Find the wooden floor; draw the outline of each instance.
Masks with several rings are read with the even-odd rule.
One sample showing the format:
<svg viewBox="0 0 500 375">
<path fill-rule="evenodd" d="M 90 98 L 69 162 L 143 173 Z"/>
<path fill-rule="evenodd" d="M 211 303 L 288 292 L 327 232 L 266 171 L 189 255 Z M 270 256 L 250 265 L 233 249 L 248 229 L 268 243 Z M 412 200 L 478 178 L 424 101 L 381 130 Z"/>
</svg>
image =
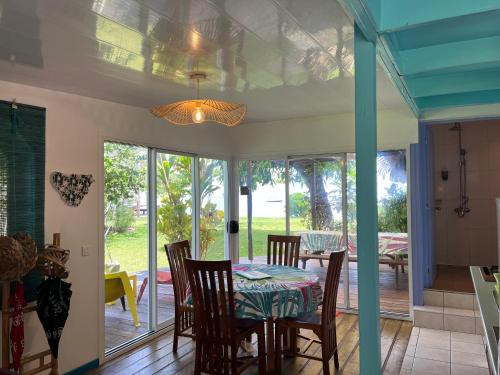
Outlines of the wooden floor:
<svg viewBox="0 0 500 375">
<path fill-rule="evenodd" d="M 186 338 L 180 338 L 178 353 L 174 355 L 172 351 L 172 334 L 168 333 L 111 361 L 106 363 L 98 369 L 89 373 L 94 374 L 110 375 L 115 374 L 178 374 L 189 375 L 193 373 L 194 363 L 194 342 Z M 381 353 L 382 373 L 388 375 L 399 375 L 405 351 L 411 334 L 412 324 L 406 321 L 387 319 L 381 319 Z M 356 315 L 348 314 L 342 314 L 337 319 L 337 333 L 340 367 L 338 373 L 334 369 L 332 360 L 330 364 L 331 374 L 343 374 L 348 375 L 359 374 L 359 341 L 358 320 Z M 317 375 L 322 374 L 322 368 L 320 362 L 298 358 L 296 359 L 284 359 L 282 373 L 289 375 L 301 374 L 306 375 Z M 309 353 L 316 355 L 320 354 L 319 346 L 312 346 Z M 257 368 L 250 368 L 244 374 L 257 374 Z"/>
<path fill-rule="evenodd" d="M 148 288 L 146 288 L 139 304 L 136 305 L 140 327 L 134 327 L 133 320 L 128 304 L 126 305 L 127 310 L 124 312 L 119 301 L 117 301 L 113 304 L 109 304 L 105 305 L 105 346 L 106 350 L 112 349 L 133 339 L 148 332 L 149 332 L 149 313 L 148 309 L 149 303 L 149 295 Z M 158 321 L 163 322 L 170 319 L 174 316 L 174 299 L 172 286 L 159 284 L 157 287 L 159 305 L 158 312 Z M 137 273 L 138 279 L 138 290 L 147 272 Z"/>
<path fill-rule="evenodd" d="M 470 272 L 469 267 L 455 266 L 438 265 L 436 271 L 436 277 L 431 289 L 459 292 L 470 293 L 474 293 L 474 288 Z"/>
<path fill-rule="evenodd" d="M 143 334 L 148 332 L 148 291 L 147 287 L 140 303 L 137 307 L 141 327 L 135 328 L 130 311 L 123 311 L 119 302 L 105 307 L 105 344 L 106 350 L 111 349 Z M 380 305 L 381 311 L 408 315 L 409 309 L 408 273 L 396 273 L 394 269 L 385 264 L 379 264 Z M 158 285 L 159 321 L 163 321 L 174 316 L 173 291 L 171 285 Z M 358 295 L 357 284 L 357 262 L 349 262 L 350 307 L 356 308 Z M 325 279 L 328 262 L 325 261 L 322 268 L 317 260 L 309 260 L 307 264 L 307 269 L 317 274 L 323 283 Z M 339 307 L 346 304 L 344 293 L 344 278 L 342 273 L 338 294 L 338 303 Z M 138 274 L 138 290 L 146 274 L 146 272 Z M 266 262 L 265 257 L 260 257 L 253 262 Z"/>
</svg>

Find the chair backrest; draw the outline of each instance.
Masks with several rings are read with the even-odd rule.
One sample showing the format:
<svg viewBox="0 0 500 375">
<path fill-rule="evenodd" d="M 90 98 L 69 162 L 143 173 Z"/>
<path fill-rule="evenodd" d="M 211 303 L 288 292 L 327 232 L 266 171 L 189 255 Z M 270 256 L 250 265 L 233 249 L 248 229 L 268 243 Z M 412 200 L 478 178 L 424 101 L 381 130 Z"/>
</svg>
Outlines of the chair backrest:
<svg viewBox="0 0 500 375">
<path fill-rule="evenodd" d="M 191 258 L 191 250 L 189 241 L 185 240 L 183 241 L 177 242 L 165 245 L 165 248 L 169 264 L 174 292 L 174 299 L 177 306 L 183 305 L 188 295 L 189 285 L 185 267 L 185 258 Z"/>
<path fill-rule="evenodd" d="M 228 347 L 231 343 L 231 339 L 235 337 L 235 313 L 231 261 L 201 261 L 186 259 L 185 263 L 194 307 L 195 331 L 197 345 L 195 350 L 201 350 L 201 371 L 209 373 L 228 373 L 229 353 Z"/>
<path fill-rule="evenodd" d="M 301 236 L 272 235 L 268 235 L 267 248 L 267 264 L 298 267 Z"/>
<path fill-rule="evenodd" d="M 346 251 L 342 250 L 343 251 L 333 252 L 330 255 L 324 290 L 322 313 L 323 342 L 327 341 L 327 345 L 330 344 L 334 345 L 332 334 L 335 330 L 336 306 L 338 289 L 343 262 Z M 328 343 L 329 339 L 333 342 Z"/>
</svg>

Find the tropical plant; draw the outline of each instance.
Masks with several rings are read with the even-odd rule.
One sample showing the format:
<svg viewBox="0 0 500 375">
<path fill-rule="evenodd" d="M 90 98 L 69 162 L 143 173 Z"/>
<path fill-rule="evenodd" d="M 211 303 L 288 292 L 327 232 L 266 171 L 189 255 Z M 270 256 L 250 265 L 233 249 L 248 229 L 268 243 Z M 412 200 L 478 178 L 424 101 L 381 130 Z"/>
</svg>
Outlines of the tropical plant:
<svg viewBox="0 0 500 375">
<path fill-rule="evenodd" d="M 126 201 L 132 199 L 137 198 L 140 192 L 144 189 L 146 180 L 146 174 L 147 156 L 145 152 L 141 152 L 139 148 L 134 146 L 116 143 L 106 142 L 104 145 L 104 177 L 105 231 L 105 239 L 114 228 L 129 225 L 123 222 L 127 215 L 120 207 L 124 207 Z M 111 263 L 112 257 L 108 248 L 105 253 Z"/>
<path fill-rule="evenodd" d="M 157 161 L 158 194 L 161 198 L 159 207 L 157 211 L 158 217 L 158 230 L 167 242 L 174 242 L 192 238 L 192 183 L 191 179 L 192 157 L 185 156 L 158 154 Z M 200 258 L 205 259 L 209 246 L 214 243 L 217 227 L 222 221 L 224 216 L 223 212 L 217 210 L 217 206 L 211 201 L 213 194 L 223 186 L 223 165 L 221 160 L 200 159 L 199 163 L 200 179 Z"/>
<path fill-rule="evenodd" d="M 291 217 L 301 218 L 305 218 L 310 216 L 310 199 L 303 193 L 296 192 L 291 194 L 289 198 L 289 211 Z"/>
<path fill-rule="evenodd" d="M 407 199 L 405 191 L 399 188 L 396 184 L 394 184 L 387 190 L 388 198 L 383 199 L 379 206 L 378 221 L 379 227 L 379 231 L 384 232 L 406 233 L 408 231 L 407 222 Z"/>
</svg>

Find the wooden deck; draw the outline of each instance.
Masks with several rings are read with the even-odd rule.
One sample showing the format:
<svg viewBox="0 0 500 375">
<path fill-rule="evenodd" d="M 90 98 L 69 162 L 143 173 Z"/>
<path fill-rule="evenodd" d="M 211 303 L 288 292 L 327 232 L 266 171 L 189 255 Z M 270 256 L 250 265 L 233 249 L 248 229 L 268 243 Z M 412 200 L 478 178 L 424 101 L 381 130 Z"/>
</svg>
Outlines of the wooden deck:
<svg viewBox="0 0 500 375">
<path fill-rule="evenodd" d="M 174 355 L 172 351 L 172 334 L 168 333 L 107 363 L 90 374 L 112 375 L 117 374 L 178 374 L 189 375 L 193 373 L 194 365 L 194 354 L 195 346 L 193 341 L 187 338 L 180 338 L 178 353 Z M 405 351 L 411 334 L 412 327 L 410 322 L 406 321 L 387 319 L 381 319 L 381 359 L 383 374 L 390 375 L 399 375 Z M 356 315 L 348 314 L 342 314 L 337 319 L 337 333 L 340 364 L 341 368 L 336 373 L 331 360 L 330 367 L 332 374 L 343 374 L 348 375 L 359 374 L 359 341 L 358 320 Z M 289 375 L 299 374 L 308 375 L 318 375 L 322 373 L 321 363 L 301 358 L 295 359 L 284 359 L 282 373 Z M 320 348 L 317 344 L 310 349 L 310 354 L 320 355 Z M 250 368 L 244 374 L 257 374 L 257 368 Z"/>
<path fill-rule="evenodd" d="M 105 314 L 105 344 L 106 350 L 111 349 L 143 334 L 148 332 L 148 290 L 147 288 L 137 308 L 141 327 L 134 327 L 130 311 L 122 311 L 119 301 L 112 305 L 106 305 Z M 379 268 L 380 301 L 381 311 L 402 314 L 409 314 L 408 273 L 397 273 L 388 265 L 380 263 Z M 158 298 L 160 302 L 159 311 L 159 321 L 164 321 L 174 315 L 173 291 L 171 285 L 158 285 Z M 356 309 L 358 296 L 357 289 L 357 262 L 349 262 L 350 306 Z M 309 260 L 307 264 L 307 269 L 319 275 L 323 283 L 325 279 L 328 262 L 323 262 L 325 267 L 320 267 L 318 260 Z M 344 304 L 344 293 L 343 280 L 341 279 L 338 295 L 338 305 Z M 146 273 L 138 274 L 138 290 L 139 288 Z M 260 258 L 253 261 L 265 263 L 265 257 Z"/>
</svg>

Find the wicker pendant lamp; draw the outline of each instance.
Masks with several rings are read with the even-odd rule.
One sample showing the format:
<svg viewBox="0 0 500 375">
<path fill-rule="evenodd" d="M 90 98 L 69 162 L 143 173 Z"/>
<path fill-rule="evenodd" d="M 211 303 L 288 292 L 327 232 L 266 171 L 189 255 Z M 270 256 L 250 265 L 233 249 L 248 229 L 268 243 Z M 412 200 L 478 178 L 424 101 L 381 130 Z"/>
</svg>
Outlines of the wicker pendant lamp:
<svg viewBox="0 0 500 375">
<path fill-rule="evenodd" d="M 166 120 L 175 125 L 183 125 L 200 124 L 206 122 L 216 122 L 230 127 L 238 125 L 244 118 L 246 111 L 246 105 L 210 99 L 199 99 L 199 83 L 200 79 L 206 79 L 206 74 L 202 72 L 195 72 L 189 75 L 189 78 L 197 81 L 197 99 L 176 102 L 159 106 L 151 109 L 151 111 L 155 116 Z"/>
</svg>

